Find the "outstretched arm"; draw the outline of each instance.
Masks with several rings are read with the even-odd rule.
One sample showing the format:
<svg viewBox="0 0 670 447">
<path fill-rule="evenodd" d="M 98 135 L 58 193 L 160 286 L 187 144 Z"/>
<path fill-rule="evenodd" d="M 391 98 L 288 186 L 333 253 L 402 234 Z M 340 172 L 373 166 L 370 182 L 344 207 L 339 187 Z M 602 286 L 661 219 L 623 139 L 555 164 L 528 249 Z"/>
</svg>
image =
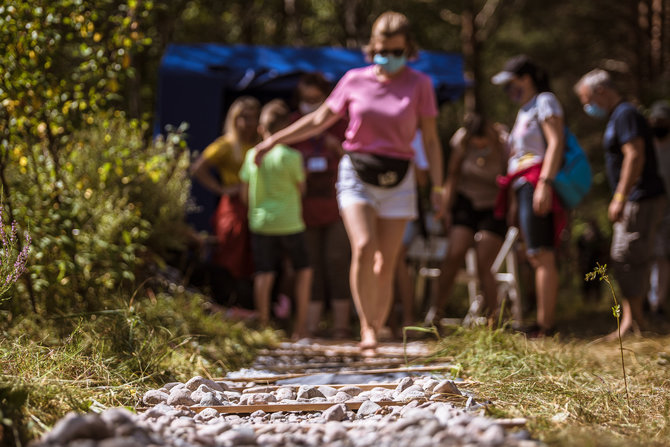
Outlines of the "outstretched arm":
<svg viewBox="0 0 670 447">
<path fill-rule="evenodd" d="M 277 144 L 290 144 L 302 141 L 313 136 L 320 134 L 334 124 L 340 117 L 335 113 L 324 103 L 315 111 L 301 118 L 289 126 L 268 137 L 257 145 L 256 163 L 259 164 L 266 152 Z"/>
</svg>

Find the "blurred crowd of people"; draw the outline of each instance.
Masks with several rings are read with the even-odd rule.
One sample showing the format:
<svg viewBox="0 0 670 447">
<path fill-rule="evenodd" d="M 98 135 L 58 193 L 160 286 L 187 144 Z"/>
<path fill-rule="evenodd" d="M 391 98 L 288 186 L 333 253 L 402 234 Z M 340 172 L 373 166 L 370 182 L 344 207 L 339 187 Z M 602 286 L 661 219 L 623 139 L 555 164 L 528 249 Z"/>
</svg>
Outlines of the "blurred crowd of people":
<svg viewBox="0 0 670 447">
<path fill-rule="evenodd" d="M 511 225 L 520 228 L 522 253 L 531 267 L 537 314 L 534 324 L 524 328 L 532 336 L 553 335 L 559 280 L 557 250 L 571 214 L 555 191 L 553 180 L 562 166 L 566 121 L 560 99 L 551 91 L 547 73 L 525 55 L 512 57 L 492 79 L 520 109 L 510 130 L 480 114 L 468 114 L 450 141 L 449 161 L 445 165 L 437 126 L 438 106 L 430 78 L 406 64 L 419 54 L 405 15 L 387 11 L 375 21 L 368 45 L 363 50 L 371 64 L 348 71 L 333 88 L 321 73 L 307 73 L 299 80 L 292 109 L 281 99 L 262 105 L 254 97 L 242 96 L 230 106 L 221 137 L 208 146 L 192 164 L 192 177 L 221 199 L 211 222 L 216 242 L 212 260 L 225 271 L 230 293 L 239 297 L 252 290 L 255 315 L 261 324 L 269 324 L 282 308 L 286 317 L 287 296 L 291 296 L 292 336 L 296 339 L 323 334 L 323 327 L 331 328 L 330 337 L 353 337 L 352 303 L 358 317 L 361 353 L 372 356 L 394 317 L 394 295 L 400 301 L 402 326 L 416 321 L 412 282 L 403 261 L 412 237 L 426 236 L 424 215 L 434 217 L 448 241 L 436 292 L 427 307 L 426 322 L 437 322 L 442 316 L 468 249 L 475 247 L 478 279 L 487 321 L 497 321 L 500 308 L 496 279 L 490 269 Z M 665 304 L 670 270 L 670 214 L 666 210 L 666 191 L 670 191 L 670 103 L 656 102 L 647 117 L 623 97 L 606 71 L 596 69 L 584 75 L 574 88 L 586 114 L 605 123 L 603 142 L 606 172 L 612 192 L 607 212 L 613 234 L 609 257 L 602 249 L 603 234 L 595 221 L 588 222 L 578 244 L 583 269 L 591 270 L 597 262 L 609 262 L 623 295 L 622 331 L 645 324 L 644 304 L 650 291 L 651 311 L 660 312 Z M 331 325 L 321 325 L 329 309 Z"/>
</svg>

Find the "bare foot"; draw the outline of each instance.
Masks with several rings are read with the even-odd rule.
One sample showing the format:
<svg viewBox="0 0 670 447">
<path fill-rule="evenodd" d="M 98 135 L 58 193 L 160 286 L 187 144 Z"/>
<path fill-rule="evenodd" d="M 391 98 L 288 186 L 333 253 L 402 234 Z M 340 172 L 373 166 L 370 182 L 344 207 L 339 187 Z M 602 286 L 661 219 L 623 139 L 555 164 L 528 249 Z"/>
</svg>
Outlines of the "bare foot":
<svg viewBox="0 0 670 447">
<path fill-rule="evenodd" d="M 620 331 L 618 329 L 603 337 L 601 340 L 609 342 L 617 341 L 620 333 L 622 338 L 627 334 L 632 327 L 632 322 L 627 322 L 627 324 L 623 324 L 625 320 L 622 320 L 620 327 Z"/>
<path fill-rule="evenodd" d="M 435 306 L 431 306 L 426 315 L 424 319 L 424 324 L 429 325 L 436 325 L 439 320 L 438 310 Z"/>
<path fill-rule="evenodd" d="M 291 337 L 291 341 L 295 342 L 305 338 L 309 338 L 310 336 L 307 331 L 294 331 Z"/>
<path fill-rule="evenodd" d="M 361 348 L 361 357 L 366 358 L 372 358 L 376 356 L 377 352 L 376 353 L 376 348 L 372 347 L 373 348 Z"/>
<path fill-rule="evenodd" d="M 361 341 L 358 346 L 363 350 L 370 349 L 374 350 L 377 346 L 377 336 L 373 328 L 361 328 Z"/>
</svg>

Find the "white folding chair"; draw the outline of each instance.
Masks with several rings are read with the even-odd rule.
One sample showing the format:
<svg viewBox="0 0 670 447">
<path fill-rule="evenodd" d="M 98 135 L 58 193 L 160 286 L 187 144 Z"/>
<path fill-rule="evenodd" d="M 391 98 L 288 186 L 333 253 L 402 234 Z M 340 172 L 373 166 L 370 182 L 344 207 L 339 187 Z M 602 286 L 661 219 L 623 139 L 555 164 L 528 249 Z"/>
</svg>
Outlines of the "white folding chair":
<svg viewBox="0 0 670 447">
<path fill-rule="evenodd" d="M 491 269 L 498 285 L 498 302 L 511 306 L 512 319 L 518 322 L 522 320 L 522 309 L 518 284 L 518 270 L 516 256 L 513 248 L 519 234 L 518 227 L 509 227 L 502 245 L 492 265 Z M 412 245 L 408 251 L 408 258 L 418 263 L 415 294 L 418 299 L 424 296 L 427 281 L 438 278 L 441 274 L 440 268 L 430 266 L 431 262 L 441 265 L 446 255 L 448 241 L 444 238 L 430 238 L 426 240 L 421 239 Z M 470 307 L 464 322 L 468 324 L 479 316 L 479 311 L 483 305 L 477 273 L 476 253 L 474 248 L 470 248 L 466 253 L 465 262 L 465 268 L 459 271 L 455 278 L 455 282 L 467 285 Z"/>
</svg>

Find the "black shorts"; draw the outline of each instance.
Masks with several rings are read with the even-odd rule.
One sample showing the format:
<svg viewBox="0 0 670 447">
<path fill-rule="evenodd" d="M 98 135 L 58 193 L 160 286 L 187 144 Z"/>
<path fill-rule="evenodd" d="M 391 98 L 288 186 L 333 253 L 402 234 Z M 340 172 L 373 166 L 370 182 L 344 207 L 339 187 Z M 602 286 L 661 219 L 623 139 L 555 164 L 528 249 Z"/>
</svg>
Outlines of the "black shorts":
<svg viewBox="0 0 670 447">
<path fill-rule="evenodd" d="M 251 246 L 255 270 L 256 273 L 274 272 L 284 256 L 288 257 L 291 262 L 294 269 L 299 270 L 309 267 L 309 257 L 307 252 L 304 232 L 287 235 L 265 235 L 254 233 L 251 234 Z"/>
<path fill-rule="evenodd" d="M 472 203 L 468 198 L 461 194 L 457 194 L 455 202 L 452 208 L 452 212 L 453 218 L 452 225 L 464 226 L 471 229 L 475 232 L 482 231 L 488 231 L 497 235 L 503 238 L 506 236 L 507 228 L 506 220 L 495 218 L 493 208 L 489 208 L 478 210 L 473 207 Z"/>
</svg>

